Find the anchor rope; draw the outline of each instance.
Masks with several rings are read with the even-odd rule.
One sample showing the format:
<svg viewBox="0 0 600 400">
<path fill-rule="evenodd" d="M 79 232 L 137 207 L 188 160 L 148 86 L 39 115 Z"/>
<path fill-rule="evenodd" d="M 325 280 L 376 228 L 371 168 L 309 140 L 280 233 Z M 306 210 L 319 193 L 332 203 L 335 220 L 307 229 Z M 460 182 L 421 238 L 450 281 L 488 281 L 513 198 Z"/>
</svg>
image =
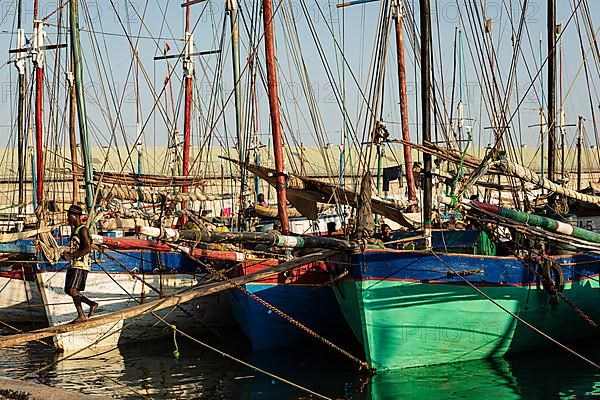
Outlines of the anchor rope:
<svg viewBox="0 0 600 400">
<path fill-rule="evenodd" d="M 329 397 L 325 396 L 310 389 L 295 383 L 287 379 L 272 373 L 242 360 L 228 353 L 218 349 L 182 331 L 175 326 L 173 326 L 160 317 L 157 318 L 172 328 L 176 332 L 198 344 L 223 356 L 231 360 L 268 376 L 319 398 L 327 400 L 333 400 Z"/>
<path fill-rule="evenodd" d="M 333 349 L 352 361 L 358 364 L 362 368 L 369 370 L 373 369 L 369 365 L 369 364 L 353 355 L 326 338 L 320 335 L 308 327 L 265 300 L 255 294 L 250 292 L 242 285 L 238 284 L 217 270 L 194 257 L 181 249 L 177 249 L 180 251 L 187 257 L 199 263 L 214 275 L 227 282 L 265 307 L 278 315 L 290 323 L 314 338 Z"/>
<path fill-rule="evenodd" d="M 517 255 L 515 255 L 523 264 L 528 265 L 529 269 L 539 278 L 547 284 L 547 288 L 552 292 L 552 295 L 559 297 L 570 307 L 572 308 L 579 317 L 591 326 L 598 329 L 598 324 L 589 316 L 582 310 L 573 303 L 565 294 L 558 290 L 555 283 L 545 277 L 533 268 L 527 264 L 528 258 Z M 545 260 L 551 263 L 558 268 L 562 268 L 562 265 L 557 262 L 549 257 L 541 257 Z M 533 258 L 530 255 L 529 258 Z"/>
</svg>

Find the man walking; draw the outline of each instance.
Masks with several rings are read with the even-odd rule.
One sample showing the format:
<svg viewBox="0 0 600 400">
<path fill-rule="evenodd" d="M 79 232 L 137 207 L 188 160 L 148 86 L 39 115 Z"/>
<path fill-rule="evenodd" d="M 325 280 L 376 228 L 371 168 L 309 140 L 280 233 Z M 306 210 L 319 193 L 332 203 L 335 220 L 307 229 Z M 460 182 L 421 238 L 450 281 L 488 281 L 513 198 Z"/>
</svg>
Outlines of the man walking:
<svg viewBox="0 0 600 400">
<path fill-rule="evenodd" d="M 89 254 L 91 251 L 91 238 L 88 229 L 81 223 L 81 217 L 84 212 L 83 208 L 78 205 L 71 205 L 67 212 L 67 221 L 71 227 L 70 246 L 70 251 L 63 254 L 64 259 L 71 261 L 66 275 L 64 291 L 73 298 L 73 301 L 77 310 L 78 316 L 73 322 L 78 322 L 83 321 L 92 316 L 97 308 L 99 304 L 82 295 L 81 292 L 85 290 L 85 286 L 88 272 L 90 269 Z M 83 311 L 82 303 L 89 305 L 89 310 L 87 318 Z"/>
</svg>

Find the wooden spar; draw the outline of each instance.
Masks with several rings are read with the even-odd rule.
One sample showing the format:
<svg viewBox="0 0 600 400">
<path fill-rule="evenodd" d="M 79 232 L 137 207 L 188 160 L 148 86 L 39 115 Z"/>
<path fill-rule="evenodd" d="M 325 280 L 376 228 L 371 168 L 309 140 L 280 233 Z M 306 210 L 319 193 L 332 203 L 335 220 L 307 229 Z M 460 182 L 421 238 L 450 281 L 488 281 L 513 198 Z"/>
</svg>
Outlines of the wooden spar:
<svg viewBox="0 0 600 400">
<path fill-rule="evenodd" d="M 471 200 L 470 205 L 478 209 L 494 214 L 525 224 L 541 228 L 548 231 L 555 232 L 568 236 L 594 243 L 600 243 L 600 234 L 595 232 L 566 223 L 549 218 L 537 215 L 525 213 L 520 211 L 506 208 L 474 200 Z"/>
<path fill-rule="evenodd" d="M 286 178 L 284 170 L 283 145 L 280 117 L 278 94 L 278 86 L 275 57 L 273 28 L 272 23 L 273 17 L 272 0 L 263 0 L 264 37 L 266 60 L 269 102 L 270 112 L 276 175 L 276 187 L 279 217 L 281 222 L 281 230 L 284 235 L 289 233 L 290 229 L 287 211 Z"/>
<path fill-rule="evenodd" d="M 34 0 L 34 11 L 33 15 L 34 21 L 34 60 L 36 80 L 35 115 L 36 158 L 36 177 L 37 183 L 35 197 L 36 195 L 37 204 L 41 205 L 43 199 L 44 183 L 43 137 L 43 90 L 44 68 L 44 58 L 43 41 L 42 22 L 38 20 L 38 10 L 39 0 Z"/>
<path fill-rule="evenodd" d="M 161 228 L 143 226 L 135 228 L 140 233 L 152 237 L 171 242 L 182 240 L 193 242 L 214 243 L 243 243 L 264 244 L 270 246 L 286 248 L 323 248 L 332 249 L 338 251 L 352 251 L 357 247 L 354 243 L 344 240 L 334 238 L 318 236 L 292 236 L 282 235 L 271 232 L 224 232 L 185 230 L 179 230 L 171 228 Z"/>
<path fill-rule="evenodd" d="M 400 103 L 402 130 L 402 137 L 405 142 L 403 146 L 403 152 L 405 164 L 406 177 L 408 189 L 408 200 L 412 201 L 416 200 L 416 195 L 414 178 L 412 170 L 412 156 L 410 143 L 410 135 L 408 119 L 408 105 L 406 83 L 406 68 L 404 52 L 403 23 L 404 6 L 401 0 L 396 0 L 394 10 L 395 10 L 396 44 L 398 67 Z"/>
<path fill-rule="evenodd" d="M 183 63 L 185 90 L 184 123 L 183 163 L 182 168 L 183 176 L 186 177 L 189 175 L 189 158 L 191 138 L 191 120 L 192 90 L 193 64 L 191 59 L 191 55 L 193 44 L 193 37 L 190 32 L 190 5 L 189 3 L 184 7 L 186 8 L 185 29 L 185 46 Z M 188 192 L 188 186 L 184 185 L 182 188 L 182 192 Z M 185 208 L 185 203 L 181 206 Z"/>
<path fill-rule="evenodd" d="M 151 250 L 161 252 L 170 252 L 174 250 L 173 246 L 152 240 L 137 239 L 128 237 L 122 238 L 115 238 L 97 235 L 92 235 L 93 243 L 105 246 L 112 249 L 131 250 Z M 245 254 L 241 252 L 204 249 L 194 248 L 192 255 L 195 257 L 202 257 L 208 260 L 223 261 L 243 261 L 245 258 Z M 189 249 L 179 246 L 178 249 L 189 253 Z"/>
<path fill-rule="evenodd" d="M 228 281 L 211 283 L 195 288 L 182 291 L 165 298 L 152 301 L 115 312 L 97 316 L 82 322 L 59 325 L 19 334 L 0 337 L 0 348 L 5 348 L 32 341 L 54 336 L 63 333 L 79 331 L 88 329 L 153 312 L 187 302 L 197 298 L 221 292 L 235 287 L 234 284 L 241 285 L 263 279 L 272 275 L 279 274 L 300 266 L 325 259 L 338 253 L 335 251 L 327 250 L 314 253 L 285 262 L 275 267 L 269 268 L 262 271 L 235 278 Z"/>
<path fill-rule="evenodd" d="M 19 213 L 23 213 L 25 201 L 25 164 L 26 160 L 25 145 L 24 105 L 25 101 L 25 65 L 26 53 L 18 53 L 15 64 L 18 70 L 18 103 L 17 126 L 17 132 L 18 136 L 17 140 L 18 156 L 18 193 Z M 25 44 L 25 34 L 22 25 L 22 0 L 18 1 L 18 11 L 17 48 L 22 49 Z"/>
<path fill-rule="evenodd" d="M 84 169 L 85 193 L 86 205 L 88 212 L 92 209 L 94 200 L 93 174 L 93 170 L 87 125 L 87 116 L 84 98 L 83 79 L 83 67 L 81 57 L 78 11 L 78 0 L 72 0 L 69 2 L 70 30 L 71 48 L 73 60 L 73 67 L 77 112 Z"/>
<path fill-rule="evenodd" d="M 380 0 L 357 0 L 353 1 L 349 1 L 342 3 L 335 4 L 337 8 L 341 8 L 349 6 L 358 5 L 364 4 L 372 2 L 378 1 Z"/>
<path fill-rule="evenodd" d="M 79 204 L 79 195 L 78 197 L 79 188 L 78 175 L 75 170 L 78 163 L 77 158 L 77 148 L 75 132 L 75 122 L 77 110 L 76 105 L 76 93 L 73 73 L 72 71 L 68 73 L 68 79 L 70 95 L 69 99 L 70 103 L 69 124 L 69 131 L 70 147 L 72 171 L 72 200 L 73 204 Z M 73 56 L 71 56 L 71 64 L 73 70 Z"/>
<path fill-rule="evenodd" d="M 547 176 L 549 180 L 554 181 L 556 167 L 555 163 L 556 145 L 556 71 L 557 73 L 556 63 L 556 0 L 547 0 L 547 29 L 548 35 L 547 39 L 548 51 L 548 116 L 547 120 L 548 128 L 548 169 Z"/>
<path fill-rule="evenodd" d="M 246 147 L 243 123 L 243 112 L 241 84 L 240 63 L 239 32 L 239 16 L 237 0 L 227 0 L 226 7 L 230 18 L 232 50 L 232 59 L 234 86 L 236 119 L 236 127 L 238 155 L 239 162 L 243 165 L 246 161 Z M 245 206 L 245 198 L 244 194 L 246 190 L 246 168 L 240 168 L 240 190 L 238 220 L 238 226 L 242 227 L 244 222 L 243 212 L 242 211 Z"/>
<path fill-rule="evenodd" d="M 430 48 L 430 0 L 420 0 L 420 22 L 421 38 L 420 42 L 421 46 L 421 81 L 422 113 L 422 137 L 423 145 L 427 145 L 431 140 L 431 76 L 430 65 L 431 61 Z M 432 204 L 432 176 L 431 172 L 432 160 L 431 154 L 423 153 L 424 171 L 423 216 L 425 229 L 431 226 Z"/>
</svg>

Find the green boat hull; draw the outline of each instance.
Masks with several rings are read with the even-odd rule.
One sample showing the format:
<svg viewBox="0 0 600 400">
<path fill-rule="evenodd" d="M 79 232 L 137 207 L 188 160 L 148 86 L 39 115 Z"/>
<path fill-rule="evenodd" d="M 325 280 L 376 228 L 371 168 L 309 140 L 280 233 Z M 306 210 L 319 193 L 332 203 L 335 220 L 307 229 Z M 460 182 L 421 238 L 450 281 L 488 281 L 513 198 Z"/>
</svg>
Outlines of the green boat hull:
<svg viewBox="0 0 600 400">
<path fill-rule="evenodd" d="M 521 352 L 540 348 L 551 345 L 550 341 L 519 322 L 508 311 L 517 315 L 557 340 L 568 341 L 593 334 L 595 330 L 570 307 L 562 301 L 553 305 L 550 296 L 541 285 L 534 283 L 526 285 L 493 285 L 488 282 L 476 284 L 493 302 L 481 295 L 470 286 L 453 282 L 407 280 L 390 278 L 374 279 L 359 279 L 355 277 L 340 282 L 336 291 L 337 299 L 346 318 L 356 336 L 363 345 L 368 363 L 379 371 L 466 361 L 503 356 L 510 352 Z M 564 295 L 593 318 L 599 318 L 600 302 L 597 277 L 565 283 Z M 494 257 L 479 257 L 484 261 Z M 360 272 L 368 275 L 368 268 Z M 477 257 L 471 256 L 473 262 Z"/>
</svg>

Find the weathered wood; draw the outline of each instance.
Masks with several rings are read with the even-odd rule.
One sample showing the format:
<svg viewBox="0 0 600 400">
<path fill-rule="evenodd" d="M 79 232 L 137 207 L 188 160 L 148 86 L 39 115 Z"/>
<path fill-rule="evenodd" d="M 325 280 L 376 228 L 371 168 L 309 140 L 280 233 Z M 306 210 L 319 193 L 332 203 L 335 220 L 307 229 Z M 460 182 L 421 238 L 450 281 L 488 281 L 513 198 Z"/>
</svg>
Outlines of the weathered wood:
<svg viewBox="0 0 600 400">
<path fill-rule="evenodd" d="M 313 262 L 323 260 L 338 253 L 332 250 L 320 251 L 285 262 L 277 266 L 255 273 L 235 278 L 225 282 L 216 282 L 183 291 L 162 299 L 155 300 L 115 312 L 97 316 L 82 322 L 59 325 L 18 334 L 0 337 L 0 349 L 32 341 L 54 336 L 58 334 L 88 329 L 129 318 L 134 318 L 141 315 L 181 304 L 197 298 L 217 293 L 234 287 L 234 283 L 239 285 L 260 280 L 272 275 L 282 273 L 297 267 Z"/>
</svg>

